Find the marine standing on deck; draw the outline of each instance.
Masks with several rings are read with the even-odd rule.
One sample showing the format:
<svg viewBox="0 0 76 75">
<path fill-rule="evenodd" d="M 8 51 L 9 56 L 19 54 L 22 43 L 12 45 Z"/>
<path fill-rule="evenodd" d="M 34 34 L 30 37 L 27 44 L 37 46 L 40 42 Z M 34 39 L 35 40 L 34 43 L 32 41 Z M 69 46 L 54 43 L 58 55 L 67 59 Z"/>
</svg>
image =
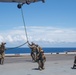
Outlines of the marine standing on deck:
<svg viewBox="0 0 76 75">
<path fill-rule="evenodd" d="M 76 67 L 76 55 L 74 58 L 74 63 L 72 69 L 75 69 Z"/>
<path fill-rule="evenodd" d="M 38 55 L 37 55 L 38 68 L 40 70 L 44 69 L 44 63 L 45 63 L 46 59 L 45 55 L 44 55 L 44 51 L 43 50 L 40 50 L 40 52 L 38 53 Z M 41 49 L 41 48 L 40 48 Z"/>
<path fill-rule="evenodd" d="M 0 64 L 3 64 L 4 63 L 5 51 L 5 44 L 7 44 L 2 42 L 0 46 Z"/>
</svg>

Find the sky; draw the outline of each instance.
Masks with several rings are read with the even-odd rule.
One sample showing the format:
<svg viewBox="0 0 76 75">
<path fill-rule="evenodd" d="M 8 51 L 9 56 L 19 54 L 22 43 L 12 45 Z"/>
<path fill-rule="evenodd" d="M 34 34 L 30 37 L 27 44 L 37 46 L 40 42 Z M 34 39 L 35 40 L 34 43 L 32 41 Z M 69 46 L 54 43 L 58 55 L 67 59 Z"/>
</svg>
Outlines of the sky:
<svg viewBox="0 0 76 75">
<path fill-rule="evenodd" d="M 43 47 L 76 47 L 76 0 L 45 0 L 45 3 L 39 2 L 31 3 L 28 5 L 24 4 L 22 8 L 23 10 L 24 17 L 26 28 L 28 39 L 30 43 L 33 42 Z M 18 3 L 4 3 L 0 2 L 0 43 L 3 42 L 7 42 L 6 47 L 15 47 L 20 45 L 27 41 L 27 38 L 26 38 L 24 26 L 22 18 L 21 9 L 18 9 L 17 6 Z M 22 46 L 24 47 L 28 47 L 27 43 L 26 45 Z"/>
</svg>

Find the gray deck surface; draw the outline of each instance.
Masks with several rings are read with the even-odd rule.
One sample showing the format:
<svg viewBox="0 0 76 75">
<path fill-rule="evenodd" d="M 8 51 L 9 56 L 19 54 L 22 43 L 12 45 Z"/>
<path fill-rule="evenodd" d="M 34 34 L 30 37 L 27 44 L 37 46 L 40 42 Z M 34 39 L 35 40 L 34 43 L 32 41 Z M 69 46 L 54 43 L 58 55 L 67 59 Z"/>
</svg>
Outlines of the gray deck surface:
<svg viewBox="0 0 76 75">
<path fill-rule="evenodd" d="M 54 55 L 48 54 L 47 56 L 46 54 L 46 59 L 47 59 L 45 63 L 45 69 L 41 71 L 36 68 L 38 68 L 38 64 L 31 61 L 31 57 L 28 55 L 23 56 L 19 57 L 5 57 L 4 65 L 0 65 L 0 75 L 76 75 L 76 69 L 71 69 L 72 65 L 73 67 L 74 56 L 76 55 L 72 54 L 58 54 Z"/>
</svg>

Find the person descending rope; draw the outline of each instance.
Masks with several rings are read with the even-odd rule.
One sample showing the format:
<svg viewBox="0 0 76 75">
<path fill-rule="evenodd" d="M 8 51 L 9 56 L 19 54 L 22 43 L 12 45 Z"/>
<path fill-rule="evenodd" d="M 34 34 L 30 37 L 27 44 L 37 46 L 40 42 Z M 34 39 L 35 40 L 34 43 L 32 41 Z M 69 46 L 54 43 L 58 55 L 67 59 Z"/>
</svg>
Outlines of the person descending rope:
<svg viewBox="0 0 76 75">
<path fill-rule="evenodd" d="M 0 46 L 0 64 L 3 64 L 4 62 L 5 52 L 6 48 L 5 50 L 5 44 L 7 44 L 2 42 Z"/>
<path fill-rule="evenodd" d="M 31 45 L 28 41 L 28 46 L 29 46 L 31 50 L 31 53 L 32 61 L 34 61 L 35 63 L 36 59 L 36 47 L 35 43 L 31 42 Z"/>
</svg>

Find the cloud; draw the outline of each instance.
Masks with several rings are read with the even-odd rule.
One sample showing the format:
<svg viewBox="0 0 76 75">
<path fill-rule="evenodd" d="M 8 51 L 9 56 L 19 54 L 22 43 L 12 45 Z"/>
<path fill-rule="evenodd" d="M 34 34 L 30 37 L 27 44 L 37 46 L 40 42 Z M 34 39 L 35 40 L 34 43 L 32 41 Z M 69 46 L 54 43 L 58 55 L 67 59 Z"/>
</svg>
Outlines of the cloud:
<svg viewBox="0 0 76 75">
<path fill-rule="evenodd" d="M 76 30 L 70 29 L 57 28 L 51 27 L 31 27 L 33 28 L 29 30 L 31 31 L 28 31 L 29 36 L 33 36 L 31 37 L 35 39 L 34 40 L 44 41 L 45 39 L 45 41 L 54 42 L 76 42 L 76 38 L 75 40 L 76 36 Z"/>
<path fill-rule="evenodd" d="M 43 43 L 41 42 L 46 43 L 46 45 L 50 44 L 51 42 L 52 44 L 59 43 L 75 43 L 76 41 L 76 29 L 74 28 L 68 28 L 70 29 L 64 28 L 59 28 L 47 26 L 29 26 L 25 29 L 28 29 L 26 30 L 27 32 L 27 37 L 26 36 L 26 34 L 23 26 L 19 26 L 21 27 L 16 27 L 11 30 L 1 32 L 0 37 L 0 42 L 3 41 L 9 42 L 10 43 L 14 43 L 12 44 L 16 43 L 25 42 L 27 41 L 27 39 L 28 36 L 29 41 L 35 41 L 39 43 L 39 42 Z"/>
</svg>

